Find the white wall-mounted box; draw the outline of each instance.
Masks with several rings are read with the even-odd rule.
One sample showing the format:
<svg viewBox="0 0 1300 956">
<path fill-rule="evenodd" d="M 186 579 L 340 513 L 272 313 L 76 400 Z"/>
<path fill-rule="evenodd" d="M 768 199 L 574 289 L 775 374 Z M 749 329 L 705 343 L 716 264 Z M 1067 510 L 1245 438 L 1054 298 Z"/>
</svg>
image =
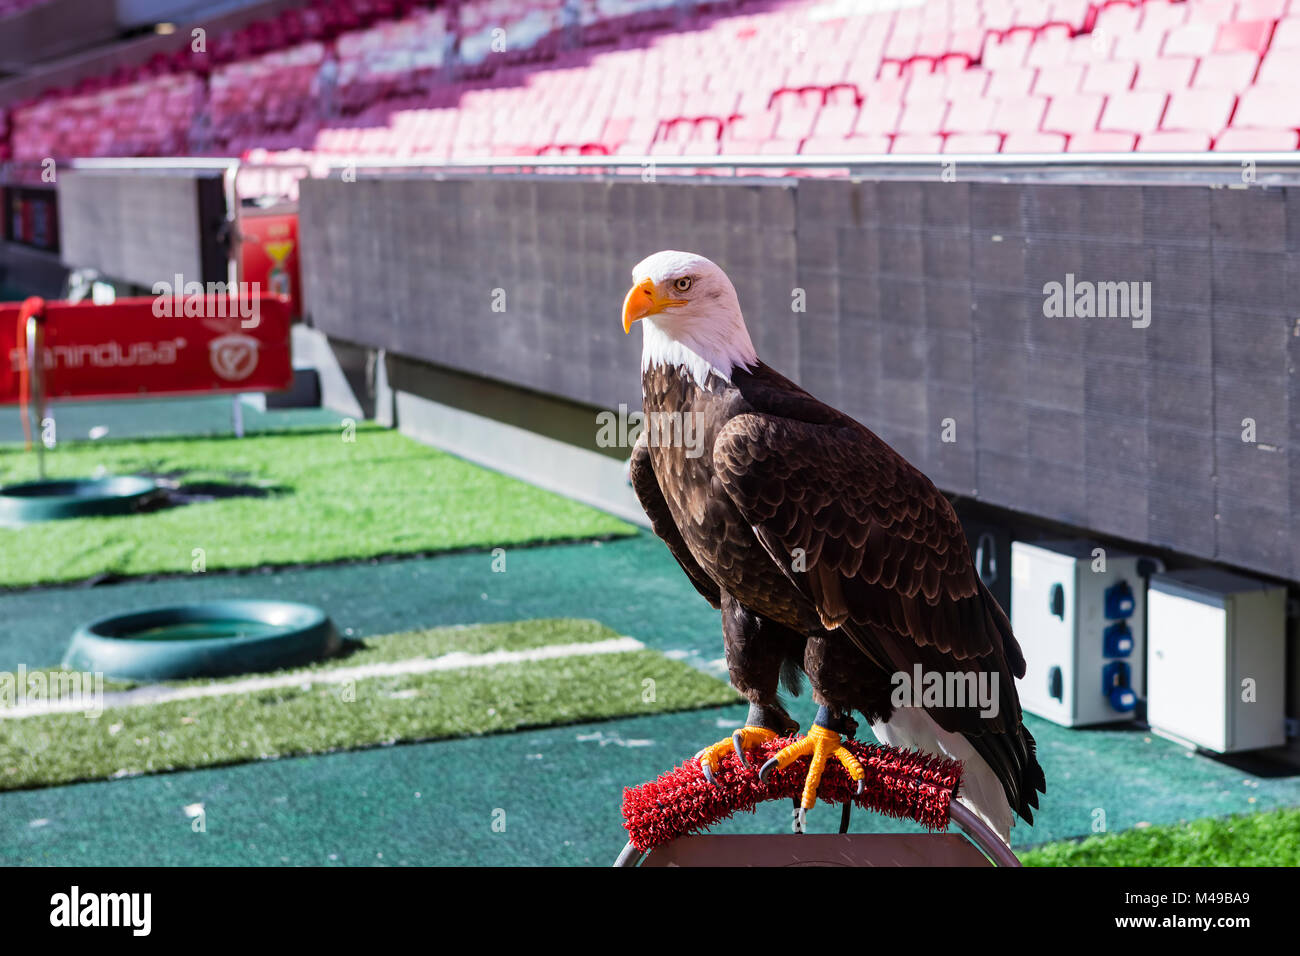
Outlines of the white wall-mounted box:
<svg viewBox="0 0 1300 956">
<path fill-rule="evenodd" d="M 1108 549 L 1089 541 L 1066 540 L 1029 543 L 1018 541 L 1012 543 L 1011 616 L 1013 630 L 1026 658 L 1026 675 L 1017 685 L 1023 709 L 1065 726 L 1133 721 L 1137 701 L 1144 695 L 1145 669 L 1144 631 L 1145 583 L 1139 571 L 1139 562 L 1159 567 L 1152 559 Z M 1105 563 L 1097 559 L 1101 549 Z"/>
<path fill-rule="evenodd" d="M 1152 575 L 1148 597 L 1148 721 L 1155 732 L 1185 744 L 1225 753 L 1285 745 L 1285 589 L 1218 569 L 1204 568 Z"/>
</svg>

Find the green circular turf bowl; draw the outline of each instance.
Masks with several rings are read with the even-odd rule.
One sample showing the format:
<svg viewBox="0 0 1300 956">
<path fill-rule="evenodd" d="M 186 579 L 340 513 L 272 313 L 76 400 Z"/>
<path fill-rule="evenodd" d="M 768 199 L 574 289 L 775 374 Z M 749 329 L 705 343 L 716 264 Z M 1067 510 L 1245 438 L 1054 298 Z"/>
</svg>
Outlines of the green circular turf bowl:
<svg viewBox="0 0 1300 956">
<path fill-rule="evenodd" d="M 0 486 L 0 525 L 13 527 L 76 517 L 121 515 L 133 512 L 162 493 L 155 480 L 138 476 L 108 476 L 94 479 L 48 479 Z"/>
<path fill-rule="evenodd" d="M 307 664 L 338 653 L 343 642 L 324 611 L 306 604 L 266 600 L 230 600 L 153 608 L 104 618 L 82 626 L 75 632 L 62 664 L 67 669 L 104 673 L 105 677 L 130 680 L 168 680 L 262 672 Z"/>
</svg>

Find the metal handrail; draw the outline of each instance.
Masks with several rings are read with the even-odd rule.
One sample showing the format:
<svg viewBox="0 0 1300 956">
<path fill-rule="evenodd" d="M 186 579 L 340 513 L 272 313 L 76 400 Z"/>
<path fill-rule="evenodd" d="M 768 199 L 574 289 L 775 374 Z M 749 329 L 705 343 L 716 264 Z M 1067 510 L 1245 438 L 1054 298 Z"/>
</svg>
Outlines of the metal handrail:
<svg viewBox="0 0 1300 956">
<path fill-rule="evenodd" d="M 1022 867 L 1021 863 L 1009 846 L 1001 839 L 993 829 L 964 804 L 954 800 L 949 807 L 949 819 L 998 867 Z M 648 854 L 638 849 L 630 840 L 624 847 L 613 864 L 614 868 L 628 868 L 637 866 Z"/>
<path fill-rule="evenodd" d="M 957 180 L 1006 182 L 1169 183 L 1197 185 L 1300 185 L 1300 152 L 1133 153 L 856 155 L 545 156 L 509 157 L 492 156 L 455 158 L 430 157 L 382 158 L 362 156 L 315 156 L 286 163 L 252 163 L 233 158 L 193 157 L 159 158 L 101 158 L 72 160 L 73 169 L 92 170 L 266 169 L 307 168 L 331 172 L 348 169 L 372 173 L 422 170 L 452 172 L 570 170 L 597 174 L 618 170 L 727 170 L 733 178 L 752 170 L 835 170 L 852 179 L 940 179 L 946 169 L 955 168 Z"/>
</svg>

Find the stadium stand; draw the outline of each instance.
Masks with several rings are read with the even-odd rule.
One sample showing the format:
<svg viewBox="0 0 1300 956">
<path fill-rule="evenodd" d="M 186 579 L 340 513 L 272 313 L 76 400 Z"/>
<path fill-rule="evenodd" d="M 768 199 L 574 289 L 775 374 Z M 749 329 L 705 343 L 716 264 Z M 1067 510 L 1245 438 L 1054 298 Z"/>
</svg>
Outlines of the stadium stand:
<svg viewBox="0 0 1300 956">
<path fill-rule="evenodd" d="M 14 107 L 5 149 L 18 160 L 109 155 L 240 154 L 271 163 L 303 163 L 319 157 L 465 157 L 563 154 L 688 155 L 1225 150 L 1294 150 L 1300 136 L 1300 0 L 920 0 L 885 2 L 806 0 L 765 5 L 732 1 L 684 8 L 659 0 L 467 0 L 447 7 L 404 0 L 321 0 L 212 39 L 209 53 L 181 52 Z"/>
</svg>

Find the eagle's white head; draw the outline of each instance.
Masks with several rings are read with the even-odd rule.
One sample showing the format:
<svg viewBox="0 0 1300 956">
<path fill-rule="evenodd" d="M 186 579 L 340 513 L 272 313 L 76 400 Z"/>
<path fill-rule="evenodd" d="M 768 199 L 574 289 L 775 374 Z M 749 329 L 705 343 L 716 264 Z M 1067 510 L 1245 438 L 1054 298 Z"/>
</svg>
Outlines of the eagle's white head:
<svg viewBox="0 0 1300 956">
<path fill-rule="evenodd" d="M 643 321 L 643 371 L 655 365 L 683 367 L 701 385 L 711 371 L 729 381 L 735 367 L 752 368 L 758 360 L 746 326 L 735 289 L 723 270 L 710 260 L 695 254 L 671 250 L 654 253 L 633 268 L 633 286 L 626 296 L 623 309 L 623 328 L 629 333 L 634 322 Z"/>
</svg>

